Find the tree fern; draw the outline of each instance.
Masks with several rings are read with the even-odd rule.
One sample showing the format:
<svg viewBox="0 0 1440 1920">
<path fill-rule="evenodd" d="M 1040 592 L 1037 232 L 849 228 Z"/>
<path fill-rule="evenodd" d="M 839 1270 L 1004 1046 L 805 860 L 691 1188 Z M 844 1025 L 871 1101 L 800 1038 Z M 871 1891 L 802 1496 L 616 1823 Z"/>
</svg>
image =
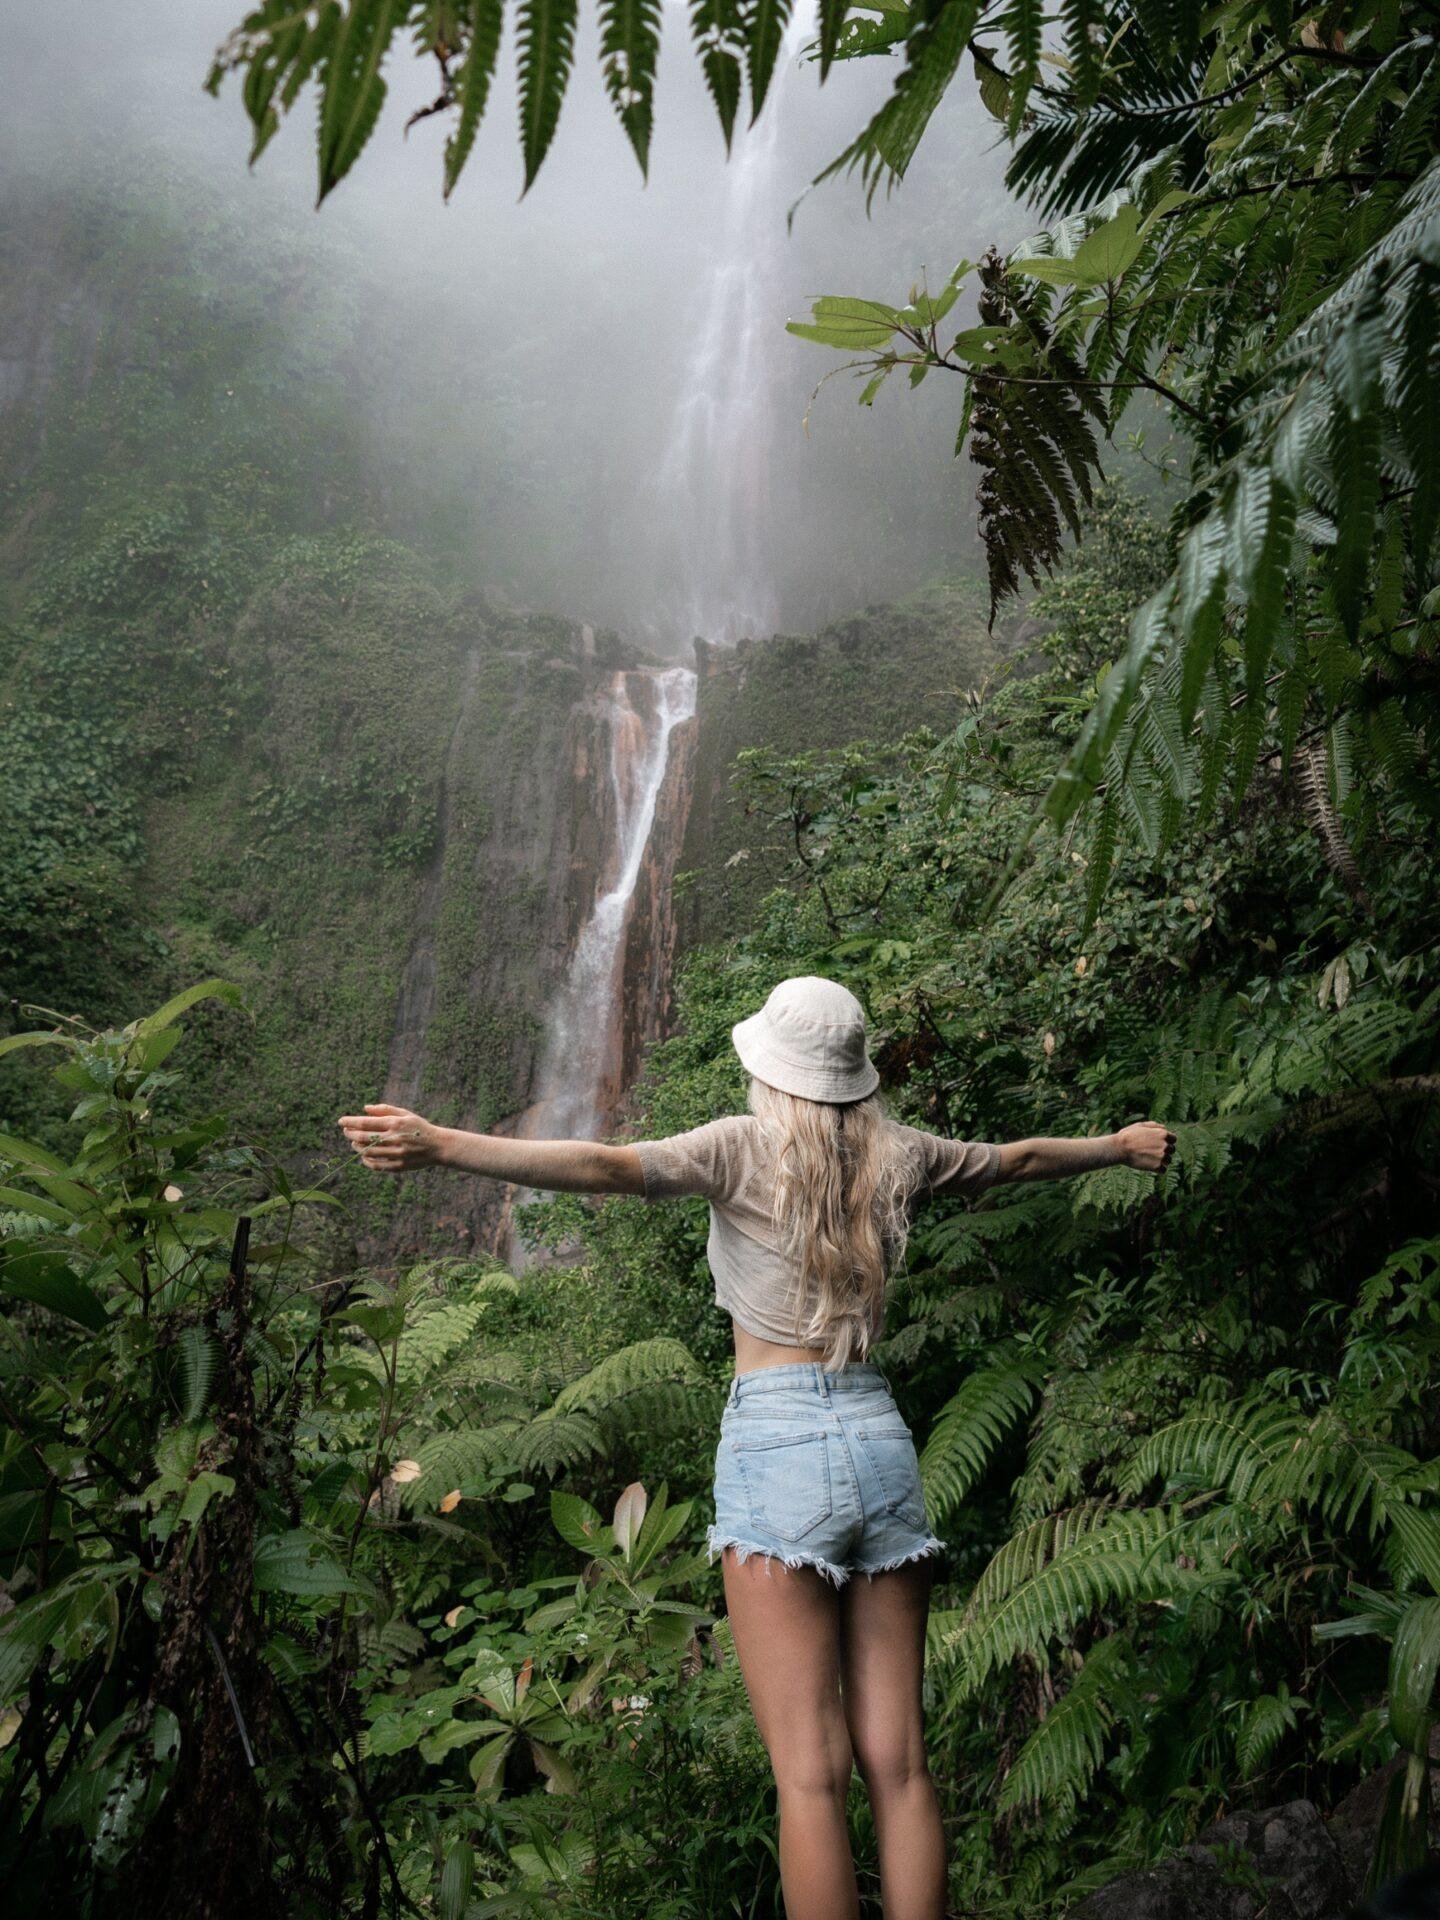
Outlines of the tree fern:
<svg viewBox="0 0 1440 1920">
<path fill-rule="evenodd" d="M 636 1396 L 675 1386 L 692 1392 L 709 1390 L 709 1379 L 683 1343 L 668 1336 L 639 1341 L 610 1355 L 558 1394 L 548 1416 L 555 1417 L 578 1409 L 594 1413 L 609 1413 Z"/>
<path fill-rule="evenodd" d="M 599 1423 L 589 1414 L 576 1410 L 557 1414 L 553 1409 L 507 1435 L 506 1456 L 524 1476 L 553 1476 L 604 1453 L 606 1437 Z"/>
<path fill-rule="evenodd" d="M 432 1513 L 452 1490 L 462 1491 L 486 1484 L 490 1477 L 513 1464 L 512 1442 L 517 1431 L 524 1431 L 519 1422 L 508 1421 L 481 1429 L 458 1429 L 433 1435 L 414 1448 L 413 1457 L 421 1469 L 419 1476 L 399 1486 L 400 1505 L 408 1510 L 423 1509 Z"/>
</svg>

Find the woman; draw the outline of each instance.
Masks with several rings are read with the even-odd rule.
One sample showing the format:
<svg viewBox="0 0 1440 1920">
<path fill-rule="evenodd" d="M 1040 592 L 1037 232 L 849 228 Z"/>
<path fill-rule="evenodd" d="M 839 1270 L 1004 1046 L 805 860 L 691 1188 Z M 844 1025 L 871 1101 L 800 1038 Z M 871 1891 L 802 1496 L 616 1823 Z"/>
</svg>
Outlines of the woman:
<svg viewBox="0 0 1440 1920">
<path fill-rule="evenodd" d="M 436 1163 L 535 1188 L 660 1199 L 703 1194 L 712 1207 L 708 1255 L 718 1301 L 733 1317 L 736 1359 L 717 1453 L 710 1558 L 720 1555 L 728 1610 L 746 1689 L 778 1783 L 782 1883 L 788 1920 L 854 1920 L 859 1906 L 844 1813 L 852 1765 L 858 1765 L 873 1806 L 886 1920 L 943 1920 L 947 1872 L 941 1822 L 923 1745 L 921 1680 L 933 1557 L 943 1544 L 927 1527 L 915 1448 L 883 1374 L 866 1355 L 882 1329 L 886 1280 L 903 1255 L 913 1203 L 930 1194 L 978 1194 L 999 1183 L 1068 1175 L 1119 1164 L 1157 1173 L 1169 1163 L 1175 1135 L 1148 1121 L 1100 1139 L 1029 1139 L 1003 1145 L 953 1141 L 895 1122 L 882 1103 L 859 1002 L 841 984 L 810 976 L 783 981 L 758 1013 L 733 1027 L 733 1043 L 750 1077 L 749 1110 L 671 1137 L 624 1145 L 514 1139 L 445 1130 L 395 1106 L 375 1105 L 340 1122 L 365 1165 L 392 1174 Z"/>
</svg>

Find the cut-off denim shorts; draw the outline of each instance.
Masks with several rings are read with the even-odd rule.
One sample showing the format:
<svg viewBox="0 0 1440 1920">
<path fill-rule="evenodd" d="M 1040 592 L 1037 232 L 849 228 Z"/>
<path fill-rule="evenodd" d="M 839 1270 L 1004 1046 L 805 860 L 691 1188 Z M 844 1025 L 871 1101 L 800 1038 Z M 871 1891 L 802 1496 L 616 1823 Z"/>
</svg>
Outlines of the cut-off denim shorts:
<svg viewBox="0 0 1440 1920">
<path fill-rule="evenodd" d="M 722 1420 L 715 1464 L 715 1521 L 706 1534 L 710 1564 L 729 1545 L 741 1561 L 756 1552 L 791 1567 L 812 1566 L 839 1588 L 856 1572 L 869 1576 L 939 1552 L 945 1543 L 929 1530 L 915 1445 L 883 1374 L 873 1362 L 853 1363 L 834 1373 L 811 1361 L 756 1369 L 733 1377 Z"/>
</svg>

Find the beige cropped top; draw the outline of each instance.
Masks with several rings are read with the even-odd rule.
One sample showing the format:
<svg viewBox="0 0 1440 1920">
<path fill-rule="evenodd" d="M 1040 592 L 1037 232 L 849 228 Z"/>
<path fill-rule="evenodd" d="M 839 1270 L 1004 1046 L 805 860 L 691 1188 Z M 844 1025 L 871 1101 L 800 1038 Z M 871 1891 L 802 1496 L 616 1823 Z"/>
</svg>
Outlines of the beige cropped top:
<svg viewBox="0 0 1440 1920">
<path fill-rule="evenodd" d="M 733 1316 L 738 1325 L 758 1337 L 781 1345 L 800 1346 L 794 1334 L 797 1288 L 795 1272 L 779 1252 L 772 1222 L 773 1158 L 758 1120 L 749 1114 L 718 1119 L 683 1134 L 631 1143 L 641 1160 L 646 1201 L 701 1195 L 711 1203 L 707 1258 L 715 1286 L 715 1303 Z M 900 1129 L 912 1141 L 916 1158 L 915 1198 L 938 1194 L 980 1194 L 996 1179 L 1000 1157 L 999 1145 L 960 1142 L 907 1126 Z"/>
</svg>

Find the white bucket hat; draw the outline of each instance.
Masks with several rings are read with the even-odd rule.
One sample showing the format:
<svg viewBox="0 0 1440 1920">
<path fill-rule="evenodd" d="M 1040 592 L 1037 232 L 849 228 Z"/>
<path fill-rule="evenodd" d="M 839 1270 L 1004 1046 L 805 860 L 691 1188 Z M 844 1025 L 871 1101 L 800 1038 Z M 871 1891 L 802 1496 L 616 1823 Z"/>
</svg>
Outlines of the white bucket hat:
<svg viewBox="0 0 1440 1920">
<path fill-rule="evenodd" d="M 755 1078 L 782 1091 L 817 1101 L 843 1103 L 861 1099 L 875 1090 L 880 1078 L 867 1053 L 864 1011 L 856 997 L 839 983 L 817 976 L 800 976 L 783 981 L 771 993 L 760 1011 L 732 1027 L 732 1039 L 742 1064 Z"/>
</svg>

